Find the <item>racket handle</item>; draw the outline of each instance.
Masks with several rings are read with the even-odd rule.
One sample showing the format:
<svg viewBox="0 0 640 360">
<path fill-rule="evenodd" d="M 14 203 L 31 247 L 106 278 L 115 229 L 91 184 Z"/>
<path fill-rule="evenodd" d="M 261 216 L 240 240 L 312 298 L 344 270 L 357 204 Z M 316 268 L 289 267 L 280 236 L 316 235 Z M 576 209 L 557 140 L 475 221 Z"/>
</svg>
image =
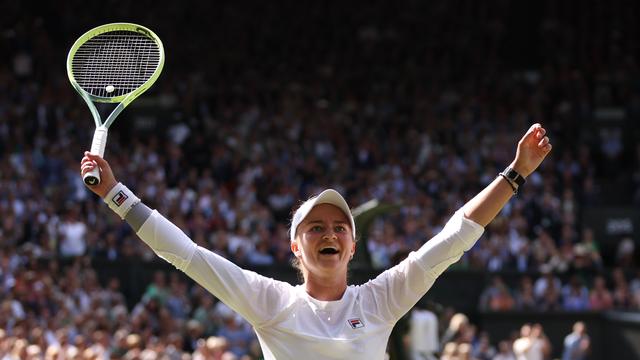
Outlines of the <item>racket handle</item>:
<svg viewBox="0 0 640 360">
<path fill-rule="evenodd" d="M 107 137 L 108 133 L 107 128 L 103 126 L 98 126 L 95 131 L 92 142 L 91 153 L 96 154 L 103 158 L 106 145 Z M 94 186 L 100 184 L 100 172 L 98 167 L 96 167 L 88 172 L 83 176 L 83 181 L 88 185 Z"/>
</svg>

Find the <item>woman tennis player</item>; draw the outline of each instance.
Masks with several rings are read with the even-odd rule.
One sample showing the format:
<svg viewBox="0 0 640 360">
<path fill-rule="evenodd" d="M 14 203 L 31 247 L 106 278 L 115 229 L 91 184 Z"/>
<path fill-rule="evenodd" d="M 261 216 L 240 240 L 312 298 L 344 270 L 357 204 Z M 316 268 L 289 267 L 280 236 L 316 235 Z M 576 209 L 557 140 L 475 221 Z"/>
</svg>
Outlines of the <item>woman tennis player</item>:
<svg viewBox="0 0 640 360">
<path fill-rule="evenodd" d="M 349 206 L 338 192 L 328 189 L 304 202 L 294 213 L 290 230 L 290 247 L 298 261 L 304 278 L 303 285 L 294 286 L 242 269 L 219 255 L 197 245 L 178 228 L 156 211 L 149 208 L 124 185 L 117 182 L 108 163 L 99 156 L 86 152 L 81 162 L 82 175 L 99 166 L 103 182 L 89 188 L 98 195 L 123 219 L 131 225 L 139 237 L 161 257 L 189 276 L 250 322 L 258 336 L 265 359 L 383 359 L 390 334 L 394 325 L 428 290 L 440 274 L 472 247 L 484 230 L 523 183 L 525 178 L 537 168 L 552 148 L 541 124 L 533 124 L 519 142 L 514 161 L 491 183 L 453 215 L 441 232 L 400 263 L 363 285 L 347 285 L 347 266 L 355 251 L 356 230 Z"/>
</svg>

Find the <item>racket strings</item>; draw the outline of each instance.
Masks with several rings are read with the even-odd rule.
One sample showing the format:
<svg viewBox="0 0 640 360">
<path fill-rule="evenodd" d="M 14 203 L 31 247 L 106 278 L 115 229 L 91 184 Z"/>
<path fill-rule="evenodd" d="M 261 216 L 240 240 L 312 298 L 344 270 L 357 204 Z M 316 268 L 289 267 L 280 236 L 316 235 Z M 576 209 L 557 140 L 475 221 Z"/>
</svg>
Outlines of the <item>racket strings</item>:
<svg viewBox="0 0 640 360">
<path fill-rule="evenodd" d="M 72 69 L 74 78 L 81 88 L 92 95 L 100 97 L 115 97 L 127 94 L 138 88 L 151 78 L 158 68 L 160 61 L 160 49 L 154 40 L 142 34 L 131 31 L 112 31 L 95 36 L 79 47 L 72 60 Z"/>
</svg>

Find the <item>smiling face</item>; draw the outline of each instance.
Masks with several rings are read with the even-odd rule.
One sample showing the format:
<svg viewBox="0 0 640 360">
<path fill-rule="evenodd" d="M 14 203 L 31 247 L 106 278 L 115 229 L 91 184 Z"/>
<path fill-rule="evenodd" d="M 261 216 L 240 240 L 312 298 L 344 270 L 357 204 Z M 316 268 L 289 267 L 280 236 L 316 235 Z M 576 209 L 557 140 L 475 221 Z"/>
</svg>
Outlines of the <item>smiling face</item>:
<svg viewBox="0 0 640 360">
<path fill-rule="evenodd" d="M 322 277 L 346 276 L 348 263 L 355 251 L 355 245 L 349 220 L 345 213 L 336 206 L 329 204 L 319 204 L 314 207 L 298 226 L 294 241 L 291 242 L 291 249 L 302 265 L 305 281 L 310 274 L 315 276 Z"/>
</svg>

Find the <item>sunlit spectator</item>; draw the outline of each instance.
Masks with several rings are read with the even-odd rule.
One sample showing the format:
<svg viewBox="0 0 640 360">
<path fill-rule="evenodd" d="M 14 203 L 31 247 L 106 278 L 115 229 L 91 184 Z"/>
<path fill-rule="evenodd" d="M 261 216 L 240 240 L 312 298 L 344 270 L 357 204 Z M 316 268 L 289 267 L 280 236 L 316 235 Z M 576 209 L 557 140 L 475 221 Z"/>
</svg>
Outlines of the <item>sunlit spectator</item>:
<svg viewBox="0 0 640 360">
<path fill-rule="evenodd" d="M 590 339 L 586 332 L 586 327 L 584 323 L 579 321 L 574 324 L 572 332 L 565 337 L 563 347 L 562 360 L 583 360 L 587 358 L 591 349 L 591 344 Z"/>
<path fill-rule="evenodd" d="M 526 324 L 521 327 L 520 336 L 513 344 L 513 349 L 517 360 L 544 360 L 551 352 L 551 345 L 540 324 Z"/>
<path fill-rule="evenodd" d="M 87 246 L 85 237 L 87 234 L 87 226 L 81 219 L 79 216 L 79 209 L 73 205 L 68 207 L 64 220 L 59 224 L 60 244 L 60 256 L 67 257 L 80 256 L 85 254 Z"/>
</svg>

